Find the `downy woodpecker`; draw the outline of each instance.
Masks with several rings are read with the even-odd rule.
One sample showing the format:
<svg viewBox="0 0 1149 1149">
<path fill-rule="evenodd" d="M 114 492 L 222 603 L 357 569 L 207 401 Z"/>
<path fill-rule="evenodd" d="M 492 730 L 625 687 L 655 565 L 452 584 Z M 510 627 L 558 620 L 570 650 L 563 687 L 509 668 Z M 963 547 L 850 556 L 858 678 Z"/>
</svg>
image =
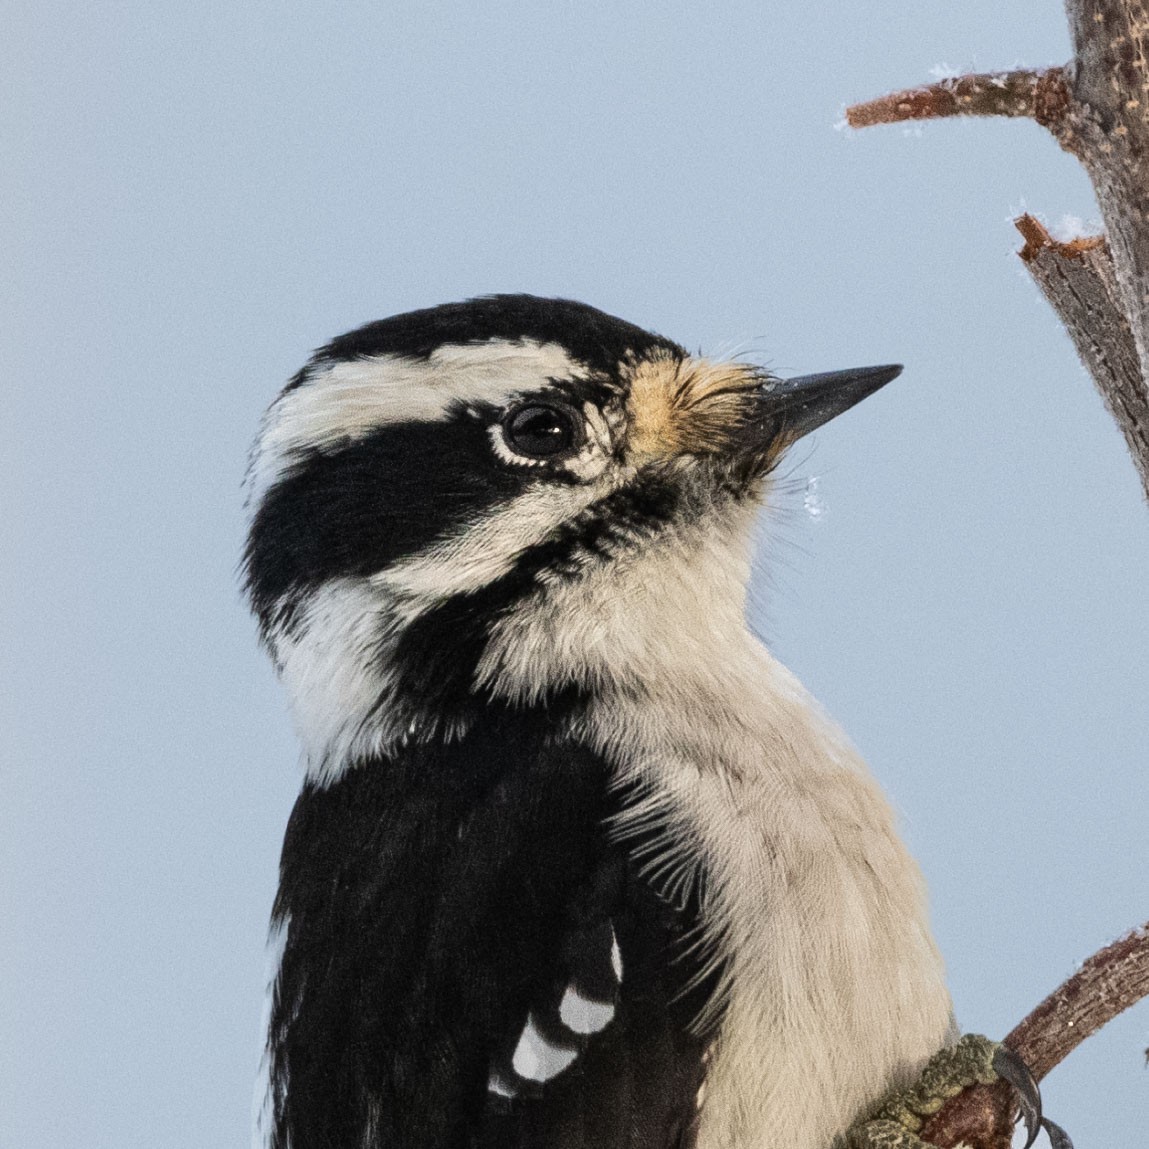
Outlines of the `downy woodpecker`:
<svg viewBox="0 0 1149 1149">
<path fill-rule="evenodd" d="M 273 922 L 280 948 L 270 999 L 262 1143 L 289 1149 L 826 1149 L 953 1039 L 951 1007 L 916 865 L 899 838 L 890 808 L 861 760 L 794 678 L 755 638 L 744 619 L 753 525 L 778 460 L 794 441 L 894 379 L 899 367 L 875 367 L 781 381 L 755 365 L 693 357 L 677 344 L 577 302 L 501 295 L 419 311 L 370 324 L 331 341 L 290 382 L 268 411 L 250 463 L 252 520 L 245 558 L 247 590 L 305 747 L 306 779 L 287 828 Z"/>
</svg>

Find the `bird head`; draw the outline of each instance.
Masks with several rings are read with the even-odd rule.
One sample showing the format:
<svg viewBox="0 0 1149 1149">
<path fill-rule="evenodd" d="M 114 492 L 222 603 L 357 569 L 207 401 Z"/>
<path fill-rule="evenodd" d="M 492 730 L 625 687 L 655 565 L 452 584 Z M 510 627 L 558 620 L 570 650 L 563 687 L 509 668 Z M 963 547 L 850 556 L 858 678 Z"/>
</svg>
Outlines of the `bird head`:
<svg viewBox="0 0 1149 1149">
<path fill-rule="evenodd" d="M 323 346 L 272 403 L 254 449 L 249 477 L 252 520 L 245 555 L 246 586 L 265 641 L 286 683 L 313 770 L 323 776 L 401 740 L 461 733 L 475 707 L 493 702 L 554 704 L 588 689 L 634 687 L 658 665 L 706 655 L 729 622 L 741 627 L 752 521 L 769 476 L 790 444 L 893 379 L 899 367 L 876 367 L 780 381 L 758 366 L 691 356 L 679 345 L 582 304 L 523 296 L 496 296 L 414 312 L 369 324 Z"/>
</svg>

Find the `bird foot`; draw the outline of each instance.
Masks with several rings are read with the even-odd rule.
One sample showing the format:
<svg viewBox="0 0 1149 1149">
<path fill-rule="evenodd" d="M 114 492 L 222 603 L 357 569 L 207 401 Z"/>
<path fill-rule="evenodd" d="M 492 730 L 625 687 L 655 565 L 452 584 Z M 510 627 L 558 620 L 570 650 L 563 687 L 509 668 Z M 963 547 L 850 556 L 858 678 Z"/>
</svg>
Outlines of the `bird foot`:
<svg viewBox="0 0 1149 1149">
<path fill-rule="evenodd" d="M 912 1085 L 889 1096 L 871 1117 L 852 1126 L 846 1135 L 846 1149 L 934 1149 L 918 1135 L 927 1118 L 939 1111 L 945 1103 L 972 1085 L 1006 1080 L 1017 1092 L 1021 1112 L 1028 1134 L 1024 1149 L 1030 1149 L 1040 1130 L 1045 1127 L 1053 1149 L 1073 1149 L 1070 1139 L 1061 1128 L 1042 1116 L 1040 1089 L 1027 1065 L 1017 1054 L 1000 1044 L 980 1035 L 970 1034 L 934 1055 Z"/>
</svg>

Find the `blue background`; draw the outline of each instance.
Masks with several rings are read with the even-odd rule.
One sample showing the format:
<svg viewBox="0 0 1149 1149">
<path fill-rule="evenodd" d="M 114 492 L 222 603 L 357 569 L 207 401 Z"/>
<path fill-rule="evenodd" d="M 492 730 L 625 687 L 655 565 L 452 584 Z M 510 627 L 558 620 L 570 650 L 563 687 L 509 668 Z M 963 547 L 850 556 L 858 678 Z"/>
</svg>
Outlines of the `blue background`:
<svg viewBox="0 0 1149 1149">
<path fill-rule="evenodd" d="M 282 830 L 299 781 L 295 737 L 237 588 L 245 456 L 263 408 L 313 347 L 352 325 L 401 310 L 497 290 L 575 296 L 705 351 L 749 351 L 782 374 L 903 360 L 904 377 L 798 449 L 762 548 L 754 622 L 845 727 L 890 792 L 931 884 L 934 919 L 965 1026 L 1001 1035 L 1094 949 L 1149 916 L 1148 514 L 1124 446 L 1057 323 L 1015 258 L 1014 213 L 1097 215 L 1086 177 L 1040 128 L 1025 122 L 951 122 L 854 134 L 834 129 L 846 103 L 928 79 L 933 65 L 986 68 L 1064 62 L 1069 40 L 1058 0 L 923 5 L 905 0 L 673 3 L 72 3 L 44 0 L 7 11 L 0 60 L 3 165 L 0 522 L 0 1146 L 19 1149 L 233 1146 L 247 1143 L 264 973 L 263 942 Z M 1140 1006 L 1091 1041 L 1046 1081 L 1047 1107 L 1085 1147 L 1142 1145 L 1149 1120 L 1149 1009 Z M 823 514 L 804 510 L 805 483 L 816 476 Z"/>
</svg>

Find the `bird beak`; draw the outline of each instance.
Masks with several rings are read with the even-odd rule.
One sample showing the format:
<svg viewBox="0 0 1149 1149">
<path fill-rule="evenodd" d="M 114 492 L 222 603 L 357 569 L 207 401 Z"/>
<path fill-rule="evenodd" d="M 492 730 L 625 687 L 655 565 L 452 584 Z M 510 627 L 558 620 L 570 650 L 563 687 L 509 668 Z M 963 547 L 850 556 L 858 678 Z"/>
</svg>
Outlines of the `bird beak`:
<svg viewBox="0 0 1149 1149">
<path fill-rule="evenodd" d="M 901 365 L 886 365 L 844 370 L 803 376 L 766 385 L 761 392 L 760 414 L 778 428 L 778 435 L 788 442 L 794 442 L 855 405 L 897 377 L 903 369 Z"/>
</svg>

